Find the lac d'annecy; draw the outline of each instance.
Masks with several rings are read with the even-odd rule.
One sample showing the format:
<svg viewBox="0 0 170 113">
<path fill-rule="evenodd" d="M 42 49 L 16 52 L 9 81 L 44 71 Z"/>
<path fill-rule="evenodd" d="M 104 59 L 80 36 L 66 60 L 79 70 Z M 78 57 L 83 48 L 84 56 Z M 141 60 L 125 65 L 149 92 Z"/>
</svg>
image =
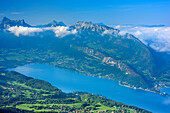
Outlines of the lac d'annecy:
<svg viewBox="0 0 170 113">
<path fill-rule="evenodd" d="M 80 74 L 53 67 L 48 65 L 42 64 L 29 64 L 27 65 L 21 66 L 8 70 L 11 70 L 24 74 L 24 75 L 38 79 L 44 80 L 49 82 L 54 86 L 55 86 L 63 91 L 67 93 L 77 91 L 84 91 L 89 93 L 98 94 L 106 97 L 113 100 L 122 102 L 126 104 L 134 105 L 156 113 L 170 113 L 170 97 L 166 96 L 162 96 L 158 94 L 138 89 L 134 89 L 122 86 L 121 87 L 117 81 L 109 80 L 104 79 Z M 163 90 L 168 92 L 170 91 L 169 87 L 168 89 Z"/>
</svg>

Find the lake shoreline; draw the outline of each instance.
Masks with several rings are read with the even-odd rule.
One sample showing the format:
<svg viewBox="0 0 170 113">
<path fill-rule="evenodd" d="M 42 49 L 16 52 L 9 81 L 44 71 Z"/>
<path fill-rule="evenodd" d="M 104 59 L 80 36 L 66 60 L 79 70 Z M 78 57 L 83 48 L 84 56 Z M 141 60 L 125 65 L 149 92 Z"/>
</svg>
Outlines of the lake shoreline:
<svg viewBox="0 0 170 113">
<path fill-rule="evenodd" d="M 44 64 L 36 64 L 32 63 L 31 65 L 29 64 L 23 66 L 19 66 L 16 68 L 11 69 L 11 71 L 15 71 L 33 78 L 47 81 L 65 92 L 69 91 L 70 92 L 80 91 L 89 92 L 89 93 L 101 95 L 110 99 L 113 100 L 127 104 L 137 106 L 144 109 L 154 112 L 161 113 L 168 113 L 169 111 L 169 102 L 168 104 L 170 98 L 166 96 L 163 96 L 157 93 L 152 92 L 139 89 L 140 90 L 130 87 L 126 87 L 123 85 L 119 84 L 119 82 L 115 80 L 111 80 L 98 77 L 94 77 L 81 74 L 73 72 L 73 71 L 64 70 L 60 68 L 57 68 L 53 66 Z M 146 103 L 150 105 L 152 106 L 147 106 Z M 170 89 L 166 90 L 169 91 L 169 90 Z"/>
<path fill-rule="evenodd" d="M 122 86 L 134 89 L 137 89 L 146 91 L 154 93 L 159 94 L 162 96 L 170 96 L 169 94 L 165 92 L 161 93 L 161 88 L 170 88 L 168 87 L 162 87 L 158 90 L 160 91 L 155 91 L 148 89 L 144 89 L 140 87 L 140 88 L 129 86 L 131 85 L 126 85 L 122 84 L 119 80 L 119 85 Z"/>
<path fill-rule="evenodd" d="M 119 85 L 122 86 L 134 89 L 137 89 L 146 91 L 154 93 L 159 94 L 162 96 L 170 96 L 170 94 L 166 93 L 167 92 L 161 93 L 161 89 L 160 91 L 161 88 L 166 88 L 164 87 L 160 87 L 160 88 L 158 91 L 156 90 L 145 89 L 140 87 L 139 88 L 130 86 L 130 84 L 124 84 L 120 82 L 122 81 L 117 81 L 118 80 L 111 79 L 104 77 L 100 77 L 92 75 L 88 75 L 81 73 L 80 73 L 76 71 L 72 71 L 68 69 L 56 67 L 47 63 L 40 63 L 43 64 L 47 65 L 57 68 L 62 69 L 66 71 L 74 72 L 80 74 L 84 74 L 82 75 L 94 77 L 101 78 L 108 80 L 110 80 L 119 82 Z M 12 66 L 13 67 L 3 68 L 4 67 L 0 68 L 0 70 L 5 70 L 11 68 L 15 68 L 19 66 Z M 26 63 L 28 64 L 20 65 L 21 66 L 23 66 L 33 64 L 40 64 L 38 63 Z"/>
</svg>

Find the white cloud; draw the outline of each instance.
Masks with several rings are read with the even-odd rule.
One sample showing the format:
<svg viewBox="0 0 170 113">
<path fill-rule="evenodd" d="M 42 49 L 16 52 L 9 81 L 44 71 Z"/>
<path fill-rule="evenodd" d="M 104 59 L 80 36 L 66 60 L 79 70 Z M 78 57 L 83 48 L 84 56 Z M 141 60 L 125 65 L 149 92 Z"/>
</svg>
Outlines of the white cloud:
<svg viewBox="0 0 170 113">
<path fill-rule="evenodd" d="M 56 37 L 63 37 L 70 34 L 76 34 L 77 32 L 77 30 L 76 29 L 72 30 L 69 30 L 69 27 L 59 26 L 57 27 L 52 27 L 42 28 L 45 30 L 50 30 L 54 31 L 54 32 L 56 35 Z"/>
<path fill-rule="evenodd" d="M 128 32 L 124 31 L 121 31 L 120 30 L 119 35 L 124 35 Z"/>
<path fill-rule="evenodd" d="M 165 52 L 170 52 L 170 27 L 149 27 L 133 26 L 123 26 L 119 25 L 114 28 L 116 28 L 120 29 L 121 32 L 118 34 L 123 35 L 126 33 L 128 33 L 132 34 L 139 39 L 145 44 L 150 44 L 151 47 L 156 50 L 162 52 L 167 51 Z"/>
<path fill-rule="evenodd" d="M 8 28 L 9 31 L 13 33 L 17 36 L 19 37 L 21 35 L 27 36 L 26 35 L 30 36 L 34 36 L 36 32 L 37 33 L 49 30 L 51 30 L 55 33 L 56 37 L 63 37 L 70 34 L 76 34 L 77 32 L 77 30 L 76 29 L 72 30 L 69 30 L 69 27 L 60 26 L 54 27 L 37 28 L 29 27 L 18 26 L 20 27 L 17 26 L 12 27 Z"/>
<path fill-rule="evenodd" d="M 109 30 L 102 31 L 104 32 L 101 34 L 102 36 L 106 34 L 111 35 L 115 33 L 119 33 L 117 32 L 119 31 L 111 29 Z"/>
<path fill-rule="evenodd" d="M 106 30 L 101 34 L 103 35 L 107 34 L 111 34 L 115 31 L 111 30 Z"/>
<path fill-rule="evenodd" d="M 161 52 L 166 51 L 166 52 L 170 52 L 170 27 L 149 27 L 131 26 L 122 26 L 120 25 L 115 28 L 121 29 L 120 30 L 119 34 L 122 35 L 126 35 L 124 34 L 128 33 L 132 34 L 138 38 L 145 44 L 150 44 L 151 47 L 156 50 Z M 21 35 L 27 36 L 25 35 L 33 36 L 37 33 L 38 33 L 49 30 L 53 31 L 55 33 L 56 37 L 63 37 L 70 34 L 76 34 L 77 32 L 77 30 L 75 29 L 69 29 L 69 27 L 59 26 L 55 27 L 37 28 L 30 27 L 26 27 L 18 26 L 20 27 L 14 26 L 16 27 L 12 27 L 8 28 L 8 30 L 15 34 L 15 35 L 19 37 Z M 116 31 L 112 30 L 106 30 L 101 34 L 103 35 L 108 34 L 112 34 Z"/>
<path fill-rule="evenodd" d="M 40 28 L 24 27 L 22 26 L 17 27 L 19 26 L 14 26 L 16 27 L 12 27 L 8 28 L 8 30 L 15 34 L 15 35 L 19 37 L 21 35 L 27 36 L 25 35 L 33 36 L 35 32 L 40 32 L 44 31 Z"/>
<path fill-rule="evenodd" d="M 17 14 L 15 15 L 19 14 L 23 14 L 23 12 L 11 12 L 11 14 Z"/>
</svg>

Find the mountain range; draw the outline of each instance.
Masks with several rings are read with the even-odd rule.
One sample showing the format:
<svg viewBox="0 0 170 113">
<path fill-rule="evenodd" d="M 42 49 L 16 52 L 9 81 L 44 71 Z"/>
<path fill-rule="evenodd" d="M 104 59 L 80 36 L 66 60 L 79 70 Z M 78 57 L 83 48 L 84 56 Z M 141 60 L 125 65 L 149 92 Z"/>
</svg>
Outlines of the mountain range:
<svg viewBox="0 0 170 113">
<path fill-rule="evenodd" d="M 41 25 L 32 26 L 26 23 L 25 23 L 24 19 L 20 20 L 10 20 L 9 18 L 5 17 L 4 16 L 0 23 L 0 29 L 6 29 L 10 27 L 16 26 L 31 27 L 50 27 L 63 26 L 67 26 L 62 22 L 58 22 L 54 20 L 51 22 L 47 24 Z"/>
<path fill-rule="evenodd" d="M 54 20 L 53 21 L 47 24 L 34 26 L 37 27 L 52 27 L 63 26 L 67 26 L 62 22 L 58 22 Z"/>
<path fill-rule="evenodd" d="M 0 23 L 0 29 L 4 29 L 14 26 L 21 26 L 26 27 L 30 27 L 32 26 L 26 23 L 25 22 L 22 18 L 22 20 L 11 20 L 6 17 L 4 17 Z"/>
<path fill-rule="evenodd" d="M 157 52 L 150 47 L 145 45 L 138 39 L 132 35 L 127 33 L 122 35 L 119 30 L 105 25 L 95 24 L 91 22 L 86 22 L 82 21 L 78 22 L 71 26 L 67 26 L 62 22 L 58 22 L 54 21 L 48 24 L 35 26 L 28 25 L 24 20 L 11 20 L 5 17 L 4 17 L 0 24 L 0 46 L 1 50 L 0 63 L 1 68 L 8 68 L 26 64 L 27 63 L 46 63 L 53 66 L 84 74 L 86 75 L 95 76 L 118 81 L 123 85 L 135 88 L 139 88 L 156 92 L 159 92 L 161 87 L 170 87 L 170 58 L 169 54 L 161 52 Z M 37 32 L 36 30 L 34 35 L 23 35 L 21 31 L 21 35 L 16 36 L 8 29 L 11 27 L 18 27 L 16 26 L 29 27 L 32 34 L 33 32 L 32 28 L 37 28 L 41 29 Z M 55 34 L 65 34 L 59 37 Z M 51 27 L 51 29 L 46 30 L 47 27 Z M 13 31 L 17 32 L 18 28 Z"/>
</svg>

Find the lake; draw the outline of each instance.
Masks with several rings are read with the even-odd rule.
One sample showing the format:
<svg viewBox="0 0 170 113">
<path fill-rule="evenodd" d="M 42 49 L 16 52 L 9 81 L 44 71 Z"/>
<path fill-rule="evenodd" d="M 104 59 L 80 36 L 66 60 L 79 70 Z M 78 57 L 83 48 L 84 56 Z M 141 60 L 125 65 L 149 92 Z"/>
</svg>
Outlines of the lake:
<svg viewBox="0 0 170 113">
<path fill-rule="evenodd" d="M 117 101 L 122 102 L 126 104 L 134 105 L 153 112 L 156 113 L 170 113 L 170 97 L 165 97 L 158 94 L 138 89 L 134 89 L 122 86 L 121 87 L 117 81 L 116 81 L 99 78 L 80 74 L 73 72 L 68 71 L 51 66 L 43 64 L 27 64 L 29 65 L 20 66 L 15 68 L 9 69 L 7 70 L 12 70 L 23 74 L 30 77 L 47 81 L 58 88 L 67 93 L 70 92 L 79 91 L 83 91 L 104 96 L 110 99 Z M 165 91 L 169 92 L 170 88 L 166 89 L 162 90 Z"/>
</svg>

